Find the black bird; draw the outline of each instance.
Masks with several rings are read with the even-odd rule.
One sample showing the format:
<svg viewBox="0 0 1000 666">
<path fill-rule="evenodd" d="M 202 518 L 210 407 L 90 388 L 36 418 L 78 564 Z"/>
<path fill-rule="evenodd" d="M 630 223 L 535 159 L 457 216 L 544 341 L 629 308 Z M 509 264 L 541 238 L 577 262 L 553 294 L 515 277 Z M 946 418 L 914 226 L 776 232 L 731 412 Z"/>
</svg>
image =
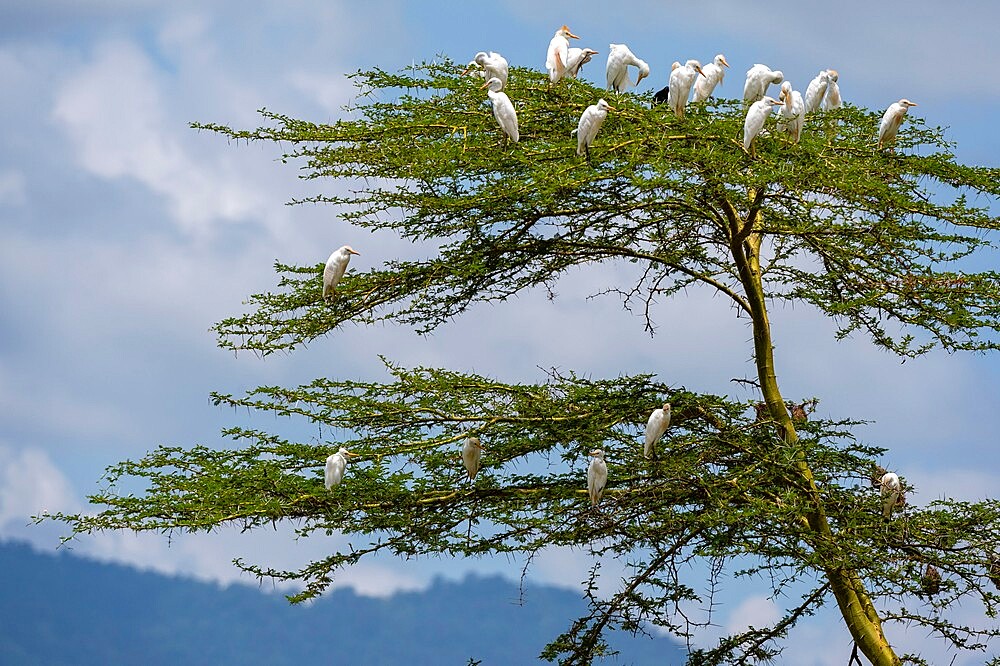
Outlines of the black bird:
<svg viewBox="0 0 1000 666">
<path fill-rule="evenodd" d="M 666 86 L 654 94 L 654 103 L 666 104 L 668 100 L 669 86 Z"/>
</svg>

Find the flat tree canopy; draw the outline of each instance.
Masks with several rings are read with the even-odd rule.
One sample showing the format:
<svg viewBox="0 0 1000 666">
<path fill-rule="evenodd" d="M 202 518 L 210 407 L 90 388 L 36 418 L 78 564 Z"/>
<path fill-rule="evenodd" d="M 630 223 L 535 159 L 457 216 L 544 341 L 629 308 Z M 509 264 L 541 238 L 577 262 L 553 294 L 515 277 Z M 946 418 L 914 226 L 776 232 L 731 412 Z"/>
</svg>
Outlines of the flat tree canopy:
<svg viewBox="0 0 1000 666">
<path fill-rule="evenodd" d="M 220 347 L 268 355 L 337 334 L 338 326 L 395 322 L 425 334 L 461 315 L 475 303 L 503 301 L 532 288 L 550 289 L 570 269 L 609 261 L 635 264 L 634 282 L 608 286 L 651 332 L 665 299 L 713 291 L 752 327 L 758 399 L 749 403 L 683 389 L 684 377 L 645 375 L 593 378 L 590 368 L 550 372 L 535 383 L 511 383 L 500 377 L 386 362 L 387 382 L 320 377 L 296 387 L 261 386 L 240 395 L 213 394 L 216 403 L 289 416 L 345 435 L 339 441 L 299 442 L 250 426 L 226 429 L 230 447 L 164 447 L 107 469 L 109 487 L 91 496 L 96 514 L 59 515 L 77 535 L 107 529 L 198 532 L 229 524 L 252 529 L 290 520 L 300 536 L 338 531 L 367 536 L 367 546 L 334 553 L 297 571 L 276 571 L 261 563 L 238 562 L 251 573 L 304 583 L 296 602 L 323 593 L 338 571 L 380 551 L 404 556 L 512 554 L 527 560 L 549 546 L 573 546 L 628 560 L 630 572 L 608 599 L 588 587 L 591 611 L 554 639 L 542 656 L 565 663 L 587 663 L 606 649 L 600 637 L 610 627 L 641 631 L 652 624 L 697 642 L 700 628 L 683 611 L 709 592 L 687 564 L 701 560 L 717 575 L 758 576 L 777 594 L 795 593 L 779 621 L 691 649 L 690 664 L 755 663 L 777 655 L 790 628 L 824 604 L 835 601 L 857 650 L 878 666 L 923 661 L 885 640 L 884 622 L 913 623 L 965 650 L 984 650 L 1000 630 L 994 619 L 1000 600 L 1000 503 L 939 500 L 919 505 L 904 478 L 903 497 L 884 517 L 877 460 L 885 450 L 855 440 L 852 420 L 820 421 L 779 391 L 768 308 L 781 303 L 808 304 L 837 323 L 838 336 L 867 335 L 875 345 L 906 358 L 932 350 L 990 352 L 1000 344 L 1000 274 L 980 268 L 995 262 L 1000 169 L 958 164 L 943 131 L 909 115 L 891 147 L 875 148 L 881 112 L 851 106 L 810 116 L 796 145 L 769 121 L 751 153 L 742 146 L 745 106 L 727 99 L 690 106 L 683 120 L 645 95 L 608 93 L 576 79 L 552 85 L 542 73 L 513 67 L 506 91 L 517 109 L 521 141 L 513 143 L 502 134 L 486 103 L 482 80 L 445 58 L 394 73 L 374 69 L 353 75 L 359 96 L 347 120 L 321 125 L 263 110 L 263 127 L 252 130 L 196 124 L 230 139 L 276 143 L 320 193 L 304 201 L 330 204 L 355 227 L 392 231 L 431 250 L 427 260 L 387 260 L 369 271 L 348 270 L 331 299 L 322 299 L 322 265 L 277 265 L 275 290 L 250 297 L 248 310 L 216 325 Z M 586 157 L 579 157 L 571 133 L 584 109 L 603 96 L 614 106 Z M 604 450 L 610 478 L 600 503 L 592 507 L 587 495 L 586 462 L 591 450 Z M 672 423 L 650 458 L 643 457 L 643 430 L 651 411 L 668 401 Z M 342 445 L 356 454 L 341 485 L 324 488 L 323 462 Z M 482 468 L 470 483 L 458 453 L 470 435 L 483 442 Z M 983 623 L 964 627 L 949 612 L 960 604 L 984 610 Z M 112 489 L 126 477 L 146 483 L 139 494 L 118 494 Z M 321 193 L 332 179 L 345 194 Z"/>
</svg>

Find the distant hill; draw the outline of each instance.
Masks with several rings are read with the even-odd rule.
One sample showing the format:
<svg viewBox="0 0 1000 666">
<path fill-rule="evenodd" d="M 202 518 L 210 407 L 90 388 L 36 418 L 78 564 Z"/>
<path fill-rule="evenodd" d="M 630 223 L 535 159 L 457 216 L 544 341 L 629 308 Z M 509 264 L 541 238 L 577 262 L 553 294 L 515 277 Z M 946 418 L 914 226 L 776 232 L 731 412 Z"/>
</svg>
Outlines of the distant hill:
<svg viewBox="0 0 1000 666">
<path fill-rule="evenodd" d="M 0 541 L 0 568 L 3 584 L 0 594 L 0 664 L 71 664 L 75 666 L 121 664 L 188 666 L 199 664 L 349 664 L 466 665 L 472 657 L 486 665 L 535 663 L 542 647 L 561 632 L 584 610 L 584 603 L 574 592 L 538 585 L 527 586 L 523 605 L 518 605 L 519 587 L 501 577 L 470 577 L 459 583 L 436 580 L 427 591 L 401 593 L 385 599 L 364 598 L 347 589 L 330 592 L 311 606 L 292 606 L 279 594 L 266 594 L 247 586 L 234 585 L 227 588 L 84 559 L 62 552 L 52 555 L 39 553 L 26 545 Z M 669 639 L 625 636 L 617 635 L 611 643 L 622 653 L 603 662 L 609 664 L 684 664 L 686 651 Z"/>
</svg>

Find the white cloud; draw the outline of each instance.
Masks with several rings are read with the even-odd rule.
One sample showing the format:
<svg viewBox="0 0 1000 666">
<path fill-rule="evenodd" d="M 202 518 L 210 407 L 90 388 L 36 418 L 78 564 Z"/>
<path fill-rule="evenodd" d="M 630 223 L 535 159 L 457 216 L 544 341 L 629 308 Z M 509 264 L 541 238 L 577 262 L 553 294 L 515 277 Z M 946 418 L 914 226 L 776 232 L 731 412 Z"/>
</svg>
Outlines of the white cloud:
<svg viewBox="0 0 1000 666">
<path fill-rule="evenodd" d="M 356 92 L 354 86 L 348 78 L 342 74 L 335 75 L 303 70 L 290 72 L 289 81 L 292 87 L 317 104 L 332 116 L 340 116 L 342 107 L 352 99 Z"/>
<path fill-rule="evenodd" d="M 53 463 L 46 451 L 35 448 L 16 449 L 0 443 L 0 535 L 7 535 L 13 530 L 19 533 L 21 528 L 29 522 L 32 516 L 61 511 L 74 511 L 78 506 L 74 492 L 66 478 Z"/>
<path fill-rule="evenodd" d="M 781 616 L 779 609 L 769 598 L 762 596 L 753 596 L 744 600 L 729 612 L 725 630 L 730 634 L 738 633 L 753 627 L 758 629 L 771 626 L 779 620 Z"/>
<path fill-rule="evenodd" d="M 359 563 L 338 575 L 331 587 L 335 589 L 340 588 L 351 588 L 358 594 L 362 596 L 385 598 L 400 592 L 423 591 L 429 586 L 429 580 L 422 578 L 405 574 L 405 568 L 366 563 Z"/>
<path fill-rule="evenodd" d="M 200 581 L 224 586 L 239 584 L 257 587 L 266 592 L 275 591 L 286 594 L 302 589 L 301 583 L 258 579 L 236 567 L 232 560 L 239 557 L 248 564 L 256 564 L 282 570 L 296 570 L 312 559 L 320 559 L 347 542 L 345 537 L 295 539 L 292 528 L 280 524 L 276 530 L 258 530 L 251 533 L 242 533 L 236 528 L 224 528 L 208 533 L 176 533 L 166 537 L 159 533 L 105 532 L 77 538 L 69 543 L 75 555 L 128 566 L 165 575 L 190 577 Z M 364 562 L 336 573 L 330 589 L 351 589 L 360 596 L 384 598 L 400 592 L 425 590 L 430 584 L 430 576 L 418 569 L 412 572 L 392 561 Z"/>
<path fill-rule="evenodd" d="M 104 179 L 132 178 L 166 199 L 175 222 L 188 233 L 205 233 L 212 222 L 242 220 L 253 217 L 266 201 L 261 192 L 251 187 L 242 176 L 229 172 L 223 159 L 207 164 L 194 158 L 179 139 L 177 134 L 191 132 L 171 110 L 162 89 L 162 75 L 139 48 L 129 41 L 117 40 L 102 43 L 96 47 L 92 61 L 86 64 L 58 90 L 52 116 L 67 133 L 75 148 L 81 165 L 90 172 Z"/>
</svg>

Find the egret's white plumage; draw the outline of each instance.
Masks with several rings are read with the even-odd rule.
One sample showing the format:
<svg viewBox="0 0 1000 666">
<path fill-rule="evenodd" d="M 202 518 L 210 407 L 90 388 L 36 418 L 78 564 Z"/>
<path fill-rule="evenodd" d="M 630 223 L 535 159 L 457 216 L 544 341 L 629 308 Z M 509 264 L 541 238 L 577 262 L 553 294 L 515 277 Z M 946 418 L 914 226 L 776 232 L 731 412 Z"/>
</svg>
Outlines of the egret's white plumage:
<svg viewBox="0 0 1000 666">
<path fill-rule="evenodd" d="M 668 104 L 669 100 L 669 74 L 668 77 L 668 85 L 659 90 L 654 95 L 654 102 L 657 103 Z M 678 61 L 673 61 L 671 68 L 671 73 L 682 66 Z"/>
<path fill-rule="evenodd" d="M 788 81 L 783 81 L 779 98 L 782 103 L 780 110 L 781 119 L 778 126 L 780 130 L 788 134 L 795 143 L 799 142 L 805 119 L 805 105 L 801 94 L 797 91 L 792 90 L 792 84 Z"/>
<path fill-rule="evenodd" d="M 498 53 L 492 52 L 479 52 L 468 65 L 463 75 L 473 71 L 487 80 L 495 77 L 499 79 L 504 88 L 507 84 L 509 69 L 508 61 L 503 56 Z"/>
<path fill-rule="evenodd" d="M 715 87 L 723 81 L 724 77 L 724 67 L 730 67 L 723 54 L 717 54 L 712 62 L 707 64 L 702 67 L 702 72 L 697 78 L 694 84 L 694 89 L 693 102 L 701 102 L 711 97 Z"/>
<path fill-rule="evenodd" d="M 767 89 L 770 84 L 781 84 L 783 80 L 783 73 L 779 70 L 771 70 L 768 66 L 761 64 L 754 64 L 747 72 L 744 90 L 744 101 L 749 104 L 759 101 L 767 94 Z"/>
<path fill-rule="evenodd" d="M 609 110 L 615 109 L 601 98 L 596 104 L 588 106 L 584 111 L 579 120 L 577 129 L 573 131 L 577 134 L 578 145 L 577 154 L 581 156 L 587 154 L 589 157 L 589 148 L 606 118 Z"/>
<path fill-rule="evenodd" d="M 645 458 L 650 458 L 653 452 L 655 442 L 665 433 L 669 426 L 671 415 L 671 405 L 665 402 L 662 407 L 653 410 L 648 419 L 645 431 L 645 441 L 643 454 Z"/>
<path fill-rule="evenodd" d="M 901 486 L 899 478 L 895 473 L 890 472 L 883 475 L 880 482 L 880 495 L 883 501 L 883 517 L 887 519 L 891 518 L 891 512 L 898 501 L 901 493 Z"/>
<path fill-rule="evenodd" d="M 549 73 L 549 78 L 552 83 L 558 82 L 565 75 L 568 59 L 569 39 L 579 39 L 579 37 L 573 34 L 565 24 L 556 31 L 548 46 L 545 66 Z"/>
<path fill-rule="evenodd" d="M 493 77 L 481 86 L 488 88 L 487 94 L 490 99 L 494 116 L 504 133 L 515 143 L 519 141 L 519 132 L 517 115 L 513 105 L 506 93 L 502 92 L 503 85 L 499 78 Z"/>
<path fill-rule="evenodd" d="M 836 70 L 828 70 L 829 79 L 829 83 L 826 96 L 824 99 L 822 107 L 825 110 L 831 110 L 840 108 L 843 105 L 838 82 L 839 74 Z"/>
<path fill-rule="evenodd" d="M 813 113 L 819 110 L 828 90 L 830 79 L 830 70 L 823 69 L 819 71 L 817 75 L 811 80 L 806 89 L 804 100 L 806 113 Z"/>
<path fill-rule="evenodd" d="M 753 141 L 762 130 L 767 119 L 771 114 L 774 106 L 781 104 L 781 102 L 770 97 L 766 97 L 755 102 L 750 106 L 745 120 L 744 131 L 744 148 L 749 151 Z"/>
<path fill-rule="evenodd" d="M 338 451 L 327 458 L 325 470 L 325 486 L 327 490 L 331 490 L 335 486 L 339 485 L 343 479 L 348 459 L 357 455 L 352 453 L 342 446 Z"/>
<path fill-rule="evenodd" d="M 884 114 L 880 124 L 878 138 L 878 148 L 882 148 L 886 145 L 895 141 L 897 132 L 903 120 L 907 113 L 909 107 L 918 105 L 904 98 L 890 105 Z"/>
<path fill-rule="evenodd" d="M 668 104 L 678 118 L 684 118 L 684 109 L 696 78 L 702 71 L 700 62 L 696 60 L 687 60 L 685 64 L 672 70 L 669 81 Z"/>
<path fill-rule="evenodd" d="M 584 65 L 589 62 L 593 56 L 600 53 L 590 48 L 585 48 L 569 47 L 568 52 L 565 74 L 566 77 L 576 78 Z"/>
<path fill-rule="evenodd" d="M 360 256 L 360 253 L 354 250 L 349 245 L 344 245 L 333 252 L 330 256 L 325 266 L 323 276 L 323 298 L 327 299 L 334 295 L 334 290 L 346 271 L 352 254 Z"/>
<path fill-rule="evenodd" d="M 643 60 L 634 55 L 626 44 L 610 44 L 606 68 L 607 82 L 607 89 L 612 89 L 619 93 L 624 91 L 632 85 L 627 71 L 629 66 L 635 66 L 638 70 L 637 81 L 634 85 L 638 86 L 642 79 L 648 76 L 650 71 L 648 64 Z"/>
<path fill-rule="evenodd" d="M 593 507 L 596 506 L 600 500 L 608 479 L 608 472 L 603 450 L 591 450 L 588 454 L 594 458 L 589 464 L 587 476 L 588 484 L 588 493 Z"/>
<path fill-rule="evenodd" d="M 480 467 L 481 456 L 483 451 L 479 437 L 471 436 L 464 441 L 461 457 L 468 474 L 469 481 L 474 479 Z"/>
</svg>

